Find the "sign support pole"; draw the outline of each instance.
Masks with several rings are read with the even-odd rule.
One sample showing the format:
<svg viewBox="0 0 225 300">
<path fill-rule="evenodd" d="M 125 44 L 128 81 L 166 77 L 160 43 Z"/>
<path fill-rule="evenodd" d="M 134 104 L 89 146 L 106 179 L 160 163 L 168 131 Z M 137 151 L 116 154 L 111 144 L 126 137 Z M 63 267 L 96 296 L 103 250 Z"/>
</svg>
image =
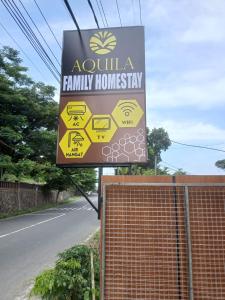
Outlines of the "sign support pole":
<svg viewBox="0 0 225 300">
<path fill-rule="evenodd" d="M 97 209 L 95 206 L 83 190 L 73 179 L 67 170 L 66 169 L 67 173 L 67 174 L 70 179 L 70 180 L 72 183 L 80 193 L 88 202 L 97 213 L 99 215 L 98 207 Z"/>
<path fill-rule="evenodd" d="M 101 206 L 102 202 L 101 183 L 101 178 L 103 174 L 103 167 L 99 167 L 98 170 L 98 219 L 102 218 L 101 217 Z"/>
</svg>

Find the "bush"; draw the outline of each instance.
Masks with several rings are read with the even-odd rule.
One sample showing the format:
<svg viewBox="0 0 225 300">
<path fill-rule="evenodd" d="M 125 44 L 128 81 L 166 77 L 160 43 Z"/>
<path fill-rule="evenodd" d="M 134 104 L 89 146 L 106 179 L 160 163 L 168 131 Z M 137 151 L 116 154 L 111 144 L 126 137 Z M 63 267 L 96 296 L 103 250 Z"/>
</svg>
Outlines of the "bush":
<svg viewBox="0 0 225 300">
<path fill-rule="evenodd" d="M 91 275 L 90 252 L 93 251 L 94 257 L 95 283 L 96 288 L 94 292 L 95 292 L 96 296 L 96 300 L 99 299 L 99 258 L 98 254 L 96 250 L 84 245 L 79 245 L 71 248 L 59 254 L 59 258 L 56 263 L 55 268 L 47 270 L 43 272 L 35 279 L 35 283 L 30 295 L 40 296 L 44 300 L 89 300 L 91 296 Z"/>
</svg>

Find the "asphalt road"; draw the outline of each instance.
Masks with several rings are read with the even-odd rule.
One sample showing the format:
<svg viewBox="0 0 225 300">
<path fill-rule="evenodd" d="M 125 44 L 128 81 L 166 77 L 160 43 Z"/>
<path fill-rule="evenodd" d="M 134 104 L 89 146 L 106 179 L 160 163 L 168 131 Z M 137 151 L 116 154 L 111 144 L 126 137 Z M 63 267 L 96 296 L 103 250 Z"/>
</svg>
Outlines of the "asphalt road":
<svg viewBox="0 0 225 300">
<path fill-rule="evenodd" d="M 40 271 L 53 265 L 57 257 L 57 254 L 65 249 L 81 242 L 88 238 L 88 236 L 96 230 L 99 225 L 96 212 L 93 209 L 82 197 L 74 203 L 33 213 L 7 219 L 0 221 L 0 300 L 16 300 L 23 299 L 23 295 L 31 284 L 32 280 Z M 97 197 L 91 197 L 93 202 L 97 205 Z"/>
</svg>

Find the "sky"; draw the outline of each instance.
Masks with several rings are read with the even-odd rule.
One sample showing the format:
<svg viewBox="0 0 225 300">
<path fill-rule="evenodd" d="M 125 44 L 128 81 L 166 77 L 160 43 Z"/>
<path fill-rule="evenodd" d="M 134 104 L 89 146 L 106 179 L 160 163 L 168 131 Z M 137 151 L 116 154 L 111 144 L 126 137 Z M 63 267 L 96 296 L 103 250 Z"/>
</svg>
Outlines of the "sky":
<svg viewBox="0 0 225 300">
<path fill-rule="evenodd" d="M 146 95 L 147 125 L 150 129 L 162 127 L 167 131 L 171 140 L 183 143 L 206 146 L 225 150 L 225 19 L 225 0 L 140 0 L 141 6 L 141 15 L 140 17 L 139 0 L 117 0 L 122 23 L 122 26 L 133 26 L 142 24 L 145 28 L 146 82 Z M 21 52 L 22 63 L 29 68 L 28 74 L 36 81 L 41 81 L 56 87 L 56 94 L 55 99 L 59 102 L 59 85 L 37 55 L 1 2 L 0 3 L 0 46 L 8 45 L 19 50 L 18 44 L 27 55 Z M 170 168 L 171 173 L 181 168 L 191 175 L 223 175 L 225 172 L 215 167 L 215 161 L 225 159 L 225 153 L 182 146 L 178 144 L 172 144 L 168 150 L 162 154 L 161 166 Z M 75 26 L 62 0 L 47 1 L 43 0 L 36 0 L 61 45 L 63 30 L 75 30 Z M 61 50 L 44 21 L 35 4 L 34 0 L 14 0 L 21 9 L 21 1 L 32 17 L 57 59 L 61 61 Z M 86 0 L 68 0 L 71 6 L 81 29 L 97 28 L 93 16 Z M 109 27 L 121 27 L 115 0 L 110 1 L 101 0 Z M 92 1 L 100 26 L 104 27 L 97 5 L 98 0 Z M 2 24 L 16 41 L 18 45 L 12 40 L 2 27 Z"/>
</svg>

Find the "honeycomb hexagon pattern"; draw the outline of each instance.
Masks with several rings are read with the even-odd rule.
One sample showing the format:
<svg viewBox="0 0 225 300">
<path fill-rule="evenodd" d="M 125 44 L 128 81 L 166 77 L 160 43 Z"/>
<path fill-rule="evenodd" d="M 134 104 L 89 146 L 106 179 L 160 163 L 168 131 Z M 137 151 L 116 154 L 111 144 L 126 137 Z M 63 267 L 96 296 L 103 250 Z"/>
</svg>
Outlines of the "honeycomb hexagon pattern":
<svg viewBox="0 0 225 300">
<path fill-rule="evenodd" d="M 140 127 L 134 135 L 126 134 L 121 138 L 117 141 L 112 144 L 102 147 L 102 154 L 105 158 L 105 161 L 109 163 L 112 162 L 128 162 L 130 161 L 130 157 L 132 154 L 132 162 L 135 155 L 135 160 L 136 162 L 140 162 L 146 155 L 145 145 L 144 141 L 145 137 L 144 134 L 144 130 Z"/>
</svg>

